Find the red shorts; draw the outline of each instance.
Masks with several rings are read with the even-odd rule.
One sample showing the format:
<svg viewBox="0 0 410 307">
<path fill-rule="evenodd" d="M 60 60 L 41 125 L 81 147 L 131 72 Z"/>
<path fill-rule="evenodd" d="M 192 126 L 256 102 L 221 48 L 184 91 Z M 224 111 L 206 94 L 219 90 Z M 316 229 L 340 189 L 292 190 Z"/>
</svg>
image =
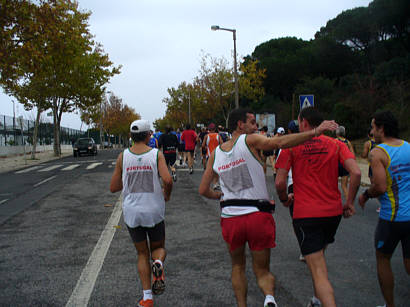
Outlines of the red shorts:
<svg viewBox="0 0 410 307">
<path fill-rule="evenodd" d="M 265 212 L 256 212 L 254 213 L 228 218 L 221 218 L 221 225 L 223 238 L 229 245 L 230 252 L 232 251 L 248 242 L 249 248 L 255 251 L 262 250 L 268 248 L 273 248 L 276 246 L 275 239 L 275 222 L 272 214 Z"/>
</svg>

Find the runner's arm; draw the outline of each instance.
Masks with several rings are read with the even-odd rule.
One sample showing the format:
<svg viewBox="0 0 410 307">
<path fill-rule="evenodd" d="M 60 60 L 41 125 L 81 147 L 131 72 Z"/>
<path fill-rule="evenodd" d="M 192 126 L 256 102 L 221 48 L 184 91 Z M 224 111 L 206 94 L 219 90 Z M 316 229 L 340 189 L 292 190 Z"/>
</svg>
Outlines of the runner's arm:
<svg viewBox="0 0 410 307">
<path fill-rule="evenodd" d="M 287 207 L 292 204 L 293 198 L 293 194 L 288 194 L 287 191 L 287 182 L 288 170 L 282 168 L 278 168 L 276 172 L 276 176 L 275 183 L 276 189 L 279 199 L 285 207 Z"/>
<path fill-rule="evenodd" d="M 123 152 L 121 152 L 118 156 L 116 162 L 116 163 L 113 174 L 111 179 L 110 186 L 110 191 L 113 193 L 117 192 L 122 190 L 123 186 L 122 181 L 122 166 L 123 156 Z"/>
<path fill-rule="evenodd" d="M 302 143 L 312 138 L 321 134 L 326 131 L 333 131 L 337 129 L 338 125 L 335 121 L 323 121 L 319 126 L 311 130 L 299 133 L 290 134 L 279 137 L 275 136 L 271 138 L 257 134 L 252 134 L 248 135 L 246 140 L 249 145 L 254 147 L 258 150 L 263 150 L 268 151 L 279 148 L 286 148 L 293 147 Z"/>
<path fill-rule="evenodd" d="M 374 198 L 379 196 L 386 192 L 387 187 L 386 178 L 386 167 L 388 164 L 388 159 L 386 155 L 382 150 L 378 148 L 374 148 L 370 153 L 369 158 L 373 174 L 372 175 L 371 185 L 364 193 L 359 196 L 359 205 L 364 208 L 366 201 L 370 198 Z"/>
<path fill-rule="evenodd" d="M 363 150 L 361 154 L 361 158 L 366 159 L 368 158 L 369 151 L 370 145 L 370 141 L 366 141 L 366 143 L 364 145 Z"/>
<path fill-rule="evenodd" d="M 169 173 L 168 168 L 165 161 L 165 158 L 162 152 L 158 151 L 158 171 L 161 178 L 163 182 L 163 192 L 165 201 L 169 201 L 170 199 L 173 183 L 171 175 Z"/>
<path fill-rule="evenodd" d="M 361 172 L 359 167 L 355 159 L 351 158 L 350 158 L 344 161 L 344 168 L 348 171 L 350 176 L 350 180 L 347 199 L 346 202 L 343 207 L 344 217 L 347 218 L 355 214 L 354 202 L 361 180 Z"/>
<path fill-rule="evenodd" d="M 213 170 L 212 166 L 214 161 L 215 151 L 213 151 L 209 159 L 199 187 L 199 194 L 205 197 L 212 199 L 220 199 L 222 195 L 223 194 L 219 191 L 215 191 L 212 189 L 210 187 L 212 180 L 217 175 Z"/>
<path fill-rule="evenodd" d="M 348 146 L 350 151 L 354 154 L 355 154 L 354 148 L 350 141 L 348 141 Z"/>
</svg>

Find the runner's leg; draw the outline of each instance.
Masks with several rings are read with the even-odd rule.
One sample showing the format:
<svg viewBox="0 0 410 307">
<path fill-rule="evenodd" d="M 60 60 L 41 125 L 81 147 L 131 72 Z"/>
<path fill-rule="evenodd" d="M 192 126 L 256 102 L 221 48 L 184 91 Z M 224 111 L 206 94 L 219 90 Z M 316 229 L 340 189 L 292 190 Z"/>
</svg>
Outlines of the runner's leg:
<svg viewBox="0 0 410 307">
<path fill-rule="evenodd" d="M 233 288 L 235 295 L 237 301 L 238 307 L 247 307 L 247 281 L 245 273 L 246 263 L 245 249 L 245 245 L 242 246 L 237 248 L 233 251 L 230 251 L 231 258 L 232 264 L 232 268 L 231 279 Z M 228 247 L 229 250 L 229 244 Z"/>
<path fill-rule="evenodd" d="M 391 254 L 386 254 L 376 251 L 377 269 L 377 273 L 380 287 L 387 307 L 394 306 L 394 278 L 390 260 L 392 256 Z"/>
<path fill-rule="evenodd" d="M 306 262 L 311 272 L 313 283 L 314 288 L 315 296 L 318 297 L 324 307 L 336 307 L 333 288 L 328 279 L 328 275 L 326 263 L 324 255 L 324 250 L 322 250 L 315 252 L 311 254 L 305 255 Z"/>
<path fill-rule="evenodd" d="M 147 242 L 147 240 L 143 240 L 145 241 L 138 242 L 134 242 L 138 255 L 137 265 L 139 277 L 140 277 L 141 282 L 143 290 L 150 290 L 151 288 L 151 274 L 150 261 L 149 263 L 150 258 L 150 254 Z"/>
<path fill-rule="evenodd" d="M 264 294 L 265 296 L 270 295 L 274 296 L 274 282 L 275 280 L 273 274 L 269 271 L 270 259 L 270 247 L 260 251 L 251 251 L 253 264 L 253 270 L 255 274 L 257 281 L 258 285 Z"/>
</svg>

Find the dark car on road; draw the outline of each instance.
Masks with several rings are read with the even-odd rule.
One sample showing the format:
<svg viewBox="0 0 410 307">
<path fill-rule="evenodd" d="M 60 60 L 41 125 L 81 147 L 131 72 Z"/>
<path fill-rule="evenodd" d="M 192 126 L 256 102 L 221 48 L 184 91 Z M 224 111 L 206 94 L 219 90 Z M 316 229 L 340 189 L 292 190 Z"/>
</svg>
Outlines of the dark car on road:
<svg viewBox="0 0 410 307">
<path fill-rule="evenodd" d="M 74 157 L 80 156 L 84 154 L 85 155 L 97 155 L 97 146 L 93 138 L 80 138 L 74 143 L 73 148 L 73 153 Z"/>
</svg>

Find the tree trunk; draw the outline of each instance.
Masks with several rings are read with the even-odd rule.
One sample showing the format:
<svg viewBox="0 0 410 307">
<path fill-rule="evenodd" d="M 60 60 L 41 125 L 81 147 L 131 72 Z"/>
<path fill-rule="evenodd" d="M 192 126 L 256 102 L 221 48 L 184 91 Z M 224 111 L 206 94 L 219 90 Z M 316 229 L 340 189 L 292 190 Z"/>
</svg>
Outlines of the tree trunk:
<svg viewBox="0 0 410 307">
<path fill-rule="evenodd" d="M 42 112 L 40 108 L 37 109 L 37 114 L 34 128 L 33 135 L 33 145 L 31 155 L 31 159 L 35 159 L 36 148 L 38 135 L 38 131 L 40 119 L 41 112 Z"/>
</svg>

